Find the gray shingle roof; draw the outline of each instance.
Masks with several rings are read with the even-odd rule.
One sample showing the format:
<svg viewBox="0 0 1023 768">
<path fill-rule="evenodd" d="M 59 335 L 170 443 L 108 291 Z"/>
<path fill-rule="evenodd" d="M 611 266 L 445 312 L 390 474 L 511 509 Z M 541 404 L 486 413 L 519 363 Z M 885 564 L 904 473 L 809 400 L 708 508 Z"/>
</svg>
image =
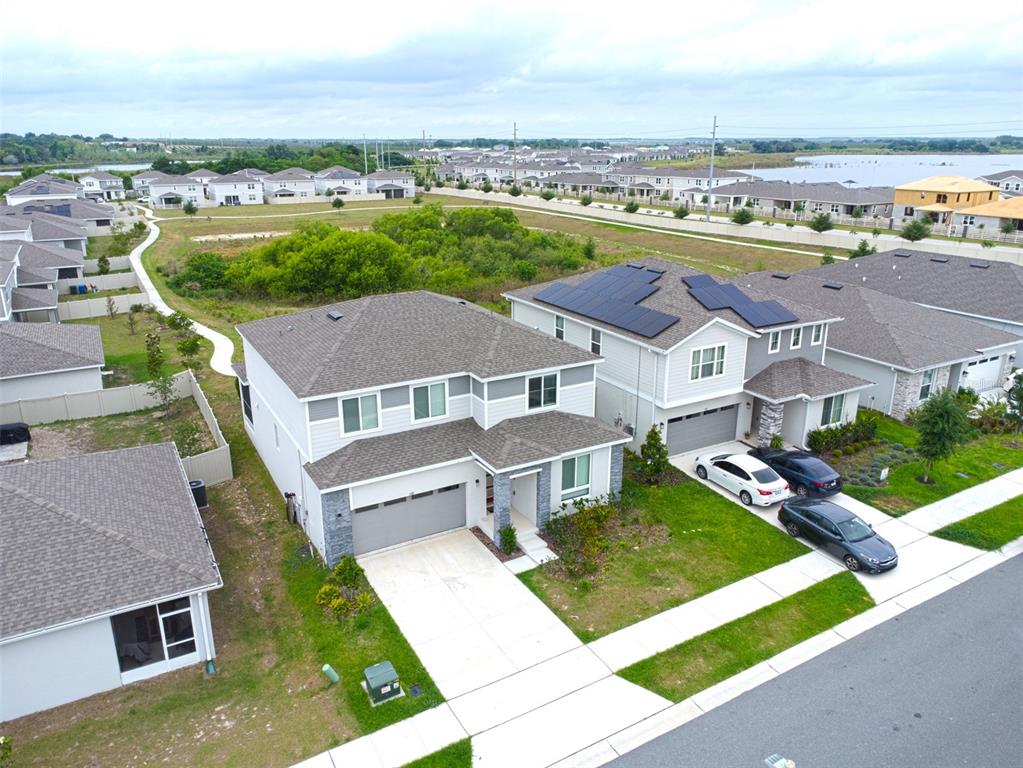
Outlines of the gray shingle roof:
<svg viewBox="0 0 1023 768">
<path fill-rule="evenodd" d="M 292 181 L 311 180 L 313 176 L 312 172 L 302 168 L 292 167 L 264 177 L 264 181 Z"/>
<path fill-rule="evenodd" d="M 61 370 L 104 365 L 104 355 L 99 328 L 92 325 L 41 323 L 25 323 L 3 322 L 0 326 L 0 378 L 5 378 Z"/>
<path fill-rule="evenodd" d="M 34 461 L 0 466 L 0 512 L 4 534 L 0 539 L 4 609 L 0 614 L 0 639 L 11 637 L 186 592 L 218 587 L 222 582 L 173 444 L 167 443 L 46 461 Z"/>
<path fill-rule="evenodd" d="M 123 179 L 108 172 L 102 171 L 94 171 L 82 175 L 82 178 L 92 178 L 98 180 L 121 182 L 123 183 Z"/>
<path fill-rule="evenodd" d="M 216 177 L 220 175 L 206 168 L 198 168 L 184 175 L 191 178 L 210 177 Z"/>
<path fill-rule="evenodd" d="M 321 179 L 334 179 L 357 178 L 362 175 L 358 172 L 343 166 L 333 166 L 316 173 L 315 177 Z"/>
<path fill-rule="evenodd" d="M 874 383 L 853 375 L 829 368 L 802 357 L 797 357 L 773 363 L 748 380 L 745 385 L 745 391 L 774 402 L 783 402 L 802 397 L 816 399 L 871 386 Z"/>
<path fill-rule="evenodd" d="M 27 230 L 32 241 L 87 239 L 84 221 L 43 212 L 28 212 L 18 215 L 0 216 L 0 230 L 14 231 Z"/>
<path fill-rule="evenodd" d="M 239 172 L 215 178 L 209 182 L 210 185 L 229 184 L 244 184 L 249 183 L 262 182 L 264 176 L 250 176 Z M 195 180 L 188 180 L 194 183 Z"/>
<path fill-rule="evenodd" d="M 741 182 L 715 187 L 713 191 L 715 195 L 730 195 L 793 201 L 814 201 L 852 205 L 878 205 L 891 204 L 894 200 L 894 187 L 847 187 L 837 182 L 823 183 L 796 183 L 784 181 L 757 180 Z"/>
<path fill-rule="evenodd" d="M 379 179 L 393 179 L 397 178 L 406 179 L 413 177 L 408 172 L 397 170 L 378 170 L 368 175 L 366 178 Z"/>
<path fill-rule="evenodd" d="M 43 212 L 58 216 L 86 221 L 101 219 L 113 219 L 116 214 L 114 207 L 109 205 L 78 199 L 74 200 L 50 201 L 33 201 L 20 204 L 16 206 L 3 206 L 0 210 L 0 214 L 17 216 L 35 212 Z"/>
<path fill-rule="evenodd" d="M 684 168 L 667 166 L 657 167 L 648 167 L 631 164 L 622 164 L 614 167 L 605 173 L 609 175 L 657 176 L 666 177 L 695 178 L 705 179 L 710 177 L 710 167 L 694 168 Z M 745 172 L 715 168 L 714 175 L 715 179 L 732 178 L 756 178 Z"/>
<path fill-rule="evenodd" d="M 894 250 L 811 269 L 808 273 L 823 278 L 856 283 L 913 302 L 981 316 L 1023 323 L 1023 266 L 999 261 L 953 256 L 901 248 Z M 985 269 L 970 267 L 971 263 L 985 265 Z M 908 258 L 896 257 L 896 253 L 911 254 Z"/>
<path fill-rule="evenodd" d="M 484 379 L 542 369 L 593 362 L 599 357 L 471 304 L 424 291 L 365 297 L 292 314 L 266 318 L 238 326 L 238 331 L 300 398 L 465 372 Z M 333 322 L 326 315 L 331 309 L 342 313 L 342 319 Z"/>
<path fill-rule="evenodd" d="M 44 284 L 51 284 L 55 282 L 57 278 L 55 273 L 51 270 L 39 269 L 35 269 L 23 266 L 19 266 L 17 272 L 17 283 L 19 287 L 30 286 Z M 10 262 L 2 262 L 2 264 L 10 264 Z"/>
<path fill-rule="evenodd" d="M 53 288 L 18 287 L 12 290 L 12 311 L 19 312 L 56 308 L 58 301 L 57 291 Z"/>
<path fill-rule="evenodd" d="M 826 308 L 844 320 L 829 327 L 827 341 L 829 348 L 914 371 L 976 356 L 979 351 L 1019 342 L 1018 337 L 962 317 L 919 306 L 911 302 L 855 284 L 844 284 L 840 291 L 825 287 L 831 280 L 810 270 L 779 280 L 766 271 L 733 278 L 733 282 L 744 289 L 750 285 L 778 296 L 798 296 L 801 301 Z"/>
<path fill-rule="evenodd" d="M 319 489 L 338 487 L 438 464 L 476 456 L 496 470 L 508 469 L 558 457 L 565 454 L 615 442 L 627 442 L 631 437 L 596 419 L 557 411 L 504 420 L 489 430 L 484 430 L 472 419 L 465 419 L 407 431 L 358 440 L 316 461 L 304 466 Z"/>
<path fill-rule="evenodd" d="M 42 174 L 24 182 L 6 192 L 7 196 L 24 196 L 62 194 L 75 194 L 82 189 L 82 184 L 46 174 Z"/>
<path fill-rule="evenodd" d="M 7 261 L 12 261 L 16 258 L 21 266 L 33 269 L 53 269 L 79 267 L 84 266 L 84 257 L 79 251 L 47 243 L 40 243 L 13 240 L 0 242 L 0 260 Z"/>
<path fill-rule="evenodd" d="M 554 282 L 532 285 L 511 291 L 506 295 L 526 300 L 550 310 L 643 342 L 661 349 L 670 349 L 716 317 L 749 330 L 756 330 L 731 309 L 708 310 L 689 294 L 688 287 L 682 281 L 683 277 L 701 274 L 697 271 L 677 263 L 659 259 L 641 259 L 629 262 L 664 270 L 664 274 L 653 284 L 659 288 L 638 305 L 677 316 L 681 319 L 651 340 L 606 323 L 536 301 L 534 297 Z M 804 323 L 818 322 L 836 317 L 835 313 L 808 306 L 796 297 L 785 297 L 777 300 Z M 586 272 L 553 281 L 570 284 L 579 284 L 597 272 Z M 767 300 L 775 297 L 743 289 L 753 301 Z"/>
<path fill-rule="evenodd" d="M 1009 170 L 995 173 L 982 176 L 978 178 L 984 181 L 996 181 L 1014 177 L 1019 178 L 1023 178 L 1023 170 Z"/>
</svg>

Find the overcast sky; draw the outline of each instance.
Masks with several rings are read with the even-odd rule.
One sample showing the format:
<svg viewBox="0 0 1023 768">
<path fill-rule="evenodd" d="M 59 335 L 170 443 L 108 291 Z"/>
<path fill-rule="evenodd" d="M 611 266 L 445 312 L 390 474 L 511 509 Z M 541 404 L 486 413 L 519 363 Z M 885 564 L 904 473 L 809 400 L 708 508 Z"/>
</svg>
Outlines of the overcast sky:
<svg viewBox="0 0 1023 768">
<path fill-rule="evenodd" d="M 1023 132 L 1023 4 L 1007 1 L 990 9 L 938 0 L 845 5 L 814 2 L 571 2 L 519 0 L 503 3 L 390 0 L 386 3 L 276 2 L 102 4 L 53 1 L 6 3 L 0 28 L 0 131 L 111 134 L 138 137 L 402 137 L 426 135 L 436 137 L 510 136 L 513 120 L 523 137 L 678 137 L 707 135 L 715 113 L 724 136 L 928 135 L 981 136 Z"/>
</svg>

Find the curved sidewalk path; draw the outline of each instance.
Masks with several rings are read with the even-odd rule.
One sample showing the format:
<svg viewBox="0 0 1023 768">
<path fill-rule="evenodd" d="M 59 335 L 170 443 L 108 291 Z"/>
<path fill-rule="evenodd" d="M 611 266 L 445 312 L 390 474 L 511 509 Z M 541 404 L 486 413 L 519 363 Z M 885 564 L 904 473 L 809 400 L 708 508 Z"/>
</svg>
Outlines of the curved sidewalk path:
<svg viewBox="0 0 1023 768">
<path fill-rule="evenodd" d="M 141 258 L 144 251 L 158 239 L 161 231 L 154 221 L 155 217 L 148 209 L 140 207 L 144 214 L 150 231 L 145 240 L 133 249 L 129 255 L 131 266 L 142 288 L 145 292 L 151 304 L 163 315 L 171 315 L 174 311 L 163 299 L 143 266 Z M 234 344 L 228 337 L 212 329 L 193 320 L 192 325 L 195 332 L 213 343 L 214 351 L 210 361 L 211 368 L 218 373 L 232 377 L 236 375 L 231 366 Z"/>
</svg>

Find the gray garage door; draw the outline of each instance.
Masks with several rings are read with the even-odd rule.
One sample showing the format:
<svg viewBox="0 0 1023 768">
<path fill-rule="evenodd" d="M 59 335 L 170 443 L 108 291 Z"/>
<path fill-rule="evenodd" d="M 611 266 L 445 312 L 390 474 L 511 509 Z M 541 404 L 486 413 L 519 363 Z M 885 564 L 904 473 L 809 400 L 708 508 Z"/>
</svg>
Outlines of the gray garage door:
<svg viewBox="0 0 1023 768">
<path fill-rule="evenodd" d="M 730 405 L 722 408 L 696 413 L 670 420 L 667 429 L 667 442 L 669 454 L 673 455 L 732 440 L 735 438 L 737 415 L 737 405 Z"/>
<path fill-rule="evenodd" d="M 460 527 L 465 526 L 465 485 L 461 484 L 357 509 L 353 513 L 353 547 L 357 555 Z"/>
</svg>

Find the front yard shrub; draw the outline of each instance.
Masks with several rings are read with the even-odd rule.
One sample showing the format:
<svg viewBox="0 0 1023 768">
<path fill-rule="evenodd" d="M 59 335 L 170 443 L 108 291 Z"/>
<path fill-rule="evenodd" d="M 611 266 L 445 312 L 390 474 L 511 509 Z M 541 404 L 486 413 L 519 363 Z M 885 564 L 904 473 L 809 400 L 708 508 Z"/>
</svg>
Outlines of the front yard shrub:
<svg viewBox="0 0 1023 768">
<path fill-rule="evenodd" d="M 917 452 L 925 462 L 925 470 L 921 482 L 928 484 L 934 463 L 950 458 L 969 437 L 969 422 L 966 408 L 959 401 L 956 394 L 947 388 L 932 396 L 921 406 L 916 425 L 919 433 Z"/>
<path fill-rule="evenodd" d="M 771 437 L 770 442 L 770 447 L 773 449 L 780 449 L 784 447 L 784 440 L 780 434 L 776 434 Z"/>
<path fill-rule="evenodd" d="M 858 443 L 869 441 L 875 437 L 878 425 L 877 413 L 867 410 L 860 412 L 855 421 L 834 426 L 818 428 L 810 431 L 807 435 L 807 445 L 812 452 L 817 453 L 835 452 Z"/>
<path fill-rule="evenodd" d="M 687 218 L 690 214 L 690 210 L 686 205 L 681 205 L 673 209 L 673 213 L 674 217 L 679 219 L 683 219 Z"/>
<path fill-rule="evenodd" d="M 511 554 L 518 548 L 517 532 L 513 525 L 508 525 L 501 528 L 498 533 L 500 549 L 507 555 Z"/>
<path fill-rule="evenodd" d="M 321 586 L 317 593 L 315 603 L 338 619 L 354 616 L 358 617 L 366 613 L 374 605 L 374 598 L 362 568 L 352 556 L 344 556 L 329 573 L 326 583 Z"/>
<path fill-rule="evenodd" d="M 639 209 L 639 204 L 635 201 L 629 201 L 624 205 L 623 210 L 627 213 L 636 213 Z"/>
<path fill-rule="evenodd" d="M 913 220 L 905 225 L 900 232 L 900 237 L 911 242 L 915 242 L 929 237 L 931 233 L 931 227 L 925 222 L 921 220 Z"/>
<path fill-rule="evenodd" d="M 364 578 L 364 570 L 357 562 L 354 557 L 344 555 L 333 569 L 330 577 L 332 581 L 342 587 L 352 589 L 358 588 Z"/>
<path fill-rule="evenodd" d="M 732 222 L 741 225 L 745 225 L 751 223 L 754 219 L 754 215 L 751 209 L 746 207 L 739 207 L 731 217 Z"/>
<path fill-rule="evenodd" d="M 587 194 L 583 194 L 580 199 L 580 204 L 585 207 L 591 205 L 593 201 L 592 195 Z"/>
<path fill-rule="evenodd" d="M 555 196 L 555 192 L 550 189 L 544 189 L 540 194 L 541 198 L 547 201 L 552 200 Z"/>
<path fill-rule="evenodd" d="M 661 436 L 660 430 L 656 425 L 652 425 L 646 436 L 645 441 L 641 447 L 640 454 L 642 458 L 641 473 L 644 479 L 649 483 L 655 482 L 667 471 L 669 464 L 668 449 Z"/>
<path fill-rule="evenodd" d="M 599 571 L 605 554 L 611 546 L 609 527 L 618 518 L 620 511 L 618 505 L 601 498 L 591 500 L 585 499 L 574 500 L 576 512 L 569 514 L 567 505 L 563 504 L 560 510 L 554 514 L 545 529 L 546 538 L 558 553 L 568 578 L 576 579 L 595 574 Z"/>
<path fill-rule="evenodd" d="M 825 213 L 819 213 L 813 217 L 809 223 L 809 227 L 816 232 L 821 233 L 833 229 L 833 223 L 829 214 Z"/>
</svg>

